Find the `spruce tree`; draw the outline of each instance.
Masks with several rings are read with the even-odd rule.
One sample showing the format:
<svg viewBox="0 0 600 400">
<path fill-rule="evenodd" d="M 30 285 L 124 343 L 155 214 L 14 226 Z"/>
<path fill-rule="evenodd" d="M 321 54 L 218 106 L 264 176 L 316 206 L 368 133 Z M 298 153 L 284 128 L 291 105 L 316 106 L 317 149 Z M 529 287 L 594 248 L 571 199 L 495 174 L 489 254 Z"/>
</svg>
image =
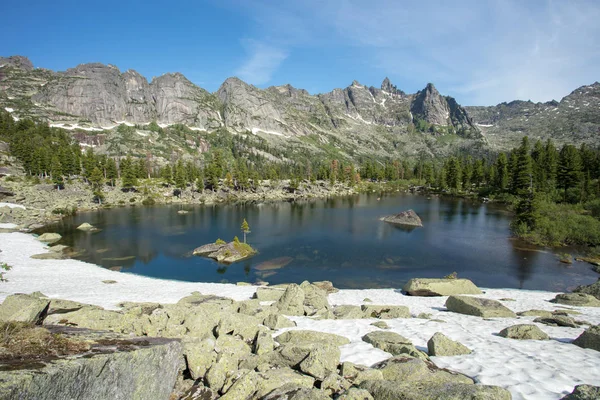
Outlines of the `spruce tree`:
<svg viewBox="0 0 600 400">
<path fill-rule="evenodd" d="M 53 183 L 58 190 L 60 190 L 64 184 L 63 169 L 58 156 L 54 156 L 52 159 L 51 168 L 51 172 Z"/>
<path fill-rule="evenodd" d="M 449 188 L 455 190 L 459 190 L 461 183 L 461 167 L 460 163 L 456 157 L 452 157 L 447 161 L 445 170 L 446 174 L 446 181 Z"/>
<path fill-rule="evenodd" d="M 581 180 L 581 173 L 582 165 L 578 150 L 572 144 L 567 144 L 562 147 L 559 156 L 557 179 L 557 186 L 563 189 L 563 201 L 567 202 L 567 191 L 571 188 L 577 187 Z"/>
<path fill-rule="evenodd" d="M 175 184 L 177 188 L 182 190 L 186 188 L 187 184 L 186 180 L 187 182 L 186 172 L 184 168 L 183 164 L 181 160 L 179 160 L 175 167 Z"/>
<path fill-rule="evenodd" d="M 522 195 L 528 193 L 532 185 L 533 178 L 532 163 L 529 146 L 529 141 L 526 135 L 522 140 L 521 145 L 516 152 L 516 168 L 513 172 L 514 178 L 513 194 Z"/>
<path fill-rule="evenodd" d="M 108 158 L 107 162 L 106 163 L 106 178 L 109 182 L 111 186 L 115 186 L 116 179 L 118 178 L 118 172 L 115 160 L 112 158 Z"/>
<path fill-rule="evenodd" d="M 137 176 L 137 172 L 132 160 L 130 156 L 126 156 L 128 157 L 122 161 L 121 165 L 122 187 L 127 190 L 134 189 L 138 185 Z"/>
<path fill-rule="evenodd" d="M 500 191 L 504 191 L 508 187 L 509 181 L 509 174 L 508 161 L 507 157 L 505 153 L 500 153 L 496 161 L 495 166 L 495 174 L 496 172 L 495 181 L 495 187 Z"/>
</svg>

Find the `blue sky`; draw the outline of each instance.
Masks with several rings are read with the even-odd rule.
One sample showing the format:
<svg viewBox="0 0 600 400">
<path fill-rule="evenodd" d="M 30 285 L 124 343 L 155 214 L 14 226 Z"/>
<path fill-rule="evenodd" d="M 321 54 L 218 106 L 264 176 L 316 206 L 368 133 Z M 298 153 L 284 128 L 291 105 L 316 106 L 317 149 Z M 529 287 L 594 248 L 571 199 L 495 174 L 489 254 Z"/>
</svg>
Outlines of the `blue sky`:
<svg viewBox="0 0 600 400">
<path fill-rule="evenodd" d="M 259 87 L 290 83 L 315 94 L 350 85 L 353 80 L 378 87 L 387 75 L 402 91 L 415 92 L 432 81 L 442 94 L 452 95 L 463 105 L 488 105 L 516 99 L 539 101 L 558 100 L 579 86 L 600 81 L 600 0 L 546 0 L 424 0 L 416 1 L 372 0 L 272 0 L 124 1 L 109 0 L 98 2 L 37 0 L 25 2 L 5 2 L 2 7 L 3 38 L 0 44 L 0 55 L 26 55 L 38 67 L 62 70 L 87 62 L 111 63 L 122 70 L 135 69 L 150 79 L 167 72 L 181 72 L 198 85 L 214 92 L 228 76 L 237 76 Z"/>
</svg>

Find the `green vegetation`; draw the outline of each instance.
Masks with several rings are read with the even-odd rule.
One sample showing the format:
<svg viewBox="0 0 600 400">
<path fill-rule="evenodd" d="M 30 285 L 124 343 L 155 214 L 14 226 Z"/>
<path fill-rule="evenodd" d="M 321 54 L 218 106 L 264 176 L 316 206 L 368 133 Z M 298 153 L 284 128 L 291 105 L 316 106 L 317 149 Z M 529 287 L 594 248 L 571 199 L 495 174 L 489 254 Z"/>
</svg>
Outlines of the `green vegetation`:
<svg viewBox="0 0 600 400">
<path fill-rule="evenodd" d="M 84 353 L 90 349 L 90 345 L 83 341 L 75 340 L 59 334 L 53 334 L 47 329 L 30 324 L 19 322 L 4 322 L 0 324 L 0 360 L 14 360 L 25 359 L 29 361 L 37 359 Z"/>
<path fill-rule="evenodd" d="M 250 228 L 248 223 L 245 218 L 241 226 L 241 229 L 244 235 L 244 243 L 246 243 L 246 237 L 247 233 L 250 233 Z M 236 237 L 237 239 L 237 236 Z"/>
<path fill-rule="evenodd" d="M 215 241 L 216 246 L 217 245 L 223 245 L 228 244 L 225 241 L 219 238 Z"/>
<path fill-rule="evenodd" d="M 234 241 L 233 245 L 236 251 L 239 252 L 242 257 L 247 257 L 256 253 L 256 250 L 255 250 L 249 245 L 245 243 L 242 243 L 238 241 Z"/>
<path fill-rule="evenodd" d="M 12 268 L 11 266 L 5 263 L 1 263 L 3 264 L 0 264 L 0 282 L 5 282 L 8 280 L 4 277 L 4 273 L 7 271 L 11 270 Z"/>
</svg>

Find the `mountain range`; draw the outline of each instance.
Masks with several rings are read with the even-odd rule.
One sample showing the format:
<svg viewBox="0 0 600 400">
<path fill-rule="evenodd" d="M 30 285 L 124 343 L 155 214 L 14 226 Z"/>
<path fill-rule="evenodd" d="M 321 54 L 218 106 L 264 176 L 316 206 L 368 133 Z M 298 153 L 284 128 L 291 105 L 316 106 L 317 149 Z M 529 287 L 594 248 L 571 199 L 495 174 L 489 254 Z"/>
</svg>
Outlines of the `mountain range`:
<svg viewBox="0 0 600 400">
<path fill-rule="evenodd" d="M 145 126 L 154 122 L 162 128 L 181 124 L 197 134 L 227 131 L 232 134 L 256 136 L 268 143 L 274 157 L 297 150 L 312 153 L 333 152 L 344 158 L 353 159 L 361 157 L 432 157 L 459 152 L 482 153 L 513 148 L 524 134 L 536 139 L 552 138 L 559 144 L 564 142 L 598 144 L 600 137 L 600 86 L 598 82 L 575 90 L 559 102 L 534 103 L 529 101 L 514 101 L 493 106 L 462 107 L 454 98 L 441 95 L 432 83 L 416 93 L 407 95 L 386 77 L 379 88 L 365 86 L 356 81 L 346 88 L 315 95 L 289 85 L 276 86 L 260 89 L 234 77 L 226 80 L 214 94 L 196 85 L 179 73 L 167 73 L 150 81 L 134 70 L 122 72 L 115 66 L 96 63 L 83 64 L 62 72 L 34 67 L 30 60 L 22 56 L 0 57 L 0 106 L 17 118 L 32 117 L 48 121 L 52 125 L 77 132 L 76 138 L 85 142 L 88 136 L 104 135 L 102 150 L 110 151 L 112 141 L 122 140 L 116 129 L 120 124 L 135 125 L 139 134 L 132 149 L 119 148 L 119 152 L 152 146 L 152 138 Z M 173 143 L 175 150 L 191 153 L 206 150 L 206 146 L 198 146 L 198 137 L 191 140 Z"/>
</svg>

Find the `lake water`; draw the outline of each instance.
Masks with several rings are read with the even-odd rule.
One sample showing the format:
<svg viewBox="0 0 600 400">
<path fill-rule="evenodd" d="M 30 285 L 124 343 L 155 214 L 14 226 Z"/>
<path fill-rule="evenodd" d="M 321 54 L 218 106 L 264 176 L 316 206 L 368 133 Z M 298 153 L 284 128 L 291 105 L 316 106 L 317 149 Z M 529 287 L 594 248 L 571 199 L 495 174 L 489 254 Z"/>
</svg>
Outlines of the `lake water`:
<svg viewBox="0 0 600 400">
<path fill-rule="evenodd" d="M 127 273 L 177 280 L 211 282 L 267 281 L 272 284 L 293 282 L 331 280 L 338 288 L 358 288 L 401 287 L 409 279 L 415 277 L 441 277 L 456 271 L 459 277 L 472 279 L 478 286 L 493 288 L 517 288 L 562 291 L 593 282 L 599 277 L 587 264 L 577 262 L 570 266 L 559 262 L 554 254 L 546 249 L 532 247 L 511 238 L 509 230 L 510 214 L 500 206 L 470 202 L 465 200 L 400 194 L 388 195 L 373 194 L 302 202 L 203 206 L 167 206 L 119 208 L 79 214 L 47 229 L 64 235 L 60 243 L 72 246 L 82 253 L 75 258 Z M 212 260 L 190 255 L 194 248 L 220 238 L 230 242 L 236 234 L 242 239 L 240 227 L 244 217 L 252 228 L 247 241 L 260 252 L 256 257 L 230 265 L 224 265 Z M 424 227 L 412 229 L 402 228 L 382 222 L 378 218 L 413 208 L 421 217 Z M 85 221 L 99 228 L 100 232 L 88 233 L 74 229 Z M 180 209 L 190 210 L 186 215 L 177 214 Z"/>
</svg>

